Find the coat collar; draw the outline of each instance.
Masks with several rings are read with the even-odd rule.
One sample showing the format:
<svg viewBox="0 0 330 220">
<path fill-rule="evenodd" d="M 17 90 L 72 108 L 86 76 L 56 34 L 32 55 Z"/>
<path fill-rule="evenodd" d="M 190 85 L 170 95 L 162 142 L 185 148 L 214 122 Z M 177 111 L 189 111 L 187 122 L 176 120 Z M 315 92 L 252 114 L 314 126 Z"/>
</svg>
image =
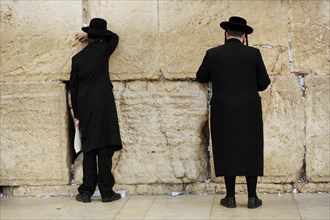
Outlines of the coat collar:
<svg viewBox="0 0 330 220">
<path fill-rule="evenodd" d="M 227 40 L 226 39 L 226 44 L 229 43 L 238 43 L 242 44 L 240 40 L 236 38 L 231 38 Z"/>
</svg>

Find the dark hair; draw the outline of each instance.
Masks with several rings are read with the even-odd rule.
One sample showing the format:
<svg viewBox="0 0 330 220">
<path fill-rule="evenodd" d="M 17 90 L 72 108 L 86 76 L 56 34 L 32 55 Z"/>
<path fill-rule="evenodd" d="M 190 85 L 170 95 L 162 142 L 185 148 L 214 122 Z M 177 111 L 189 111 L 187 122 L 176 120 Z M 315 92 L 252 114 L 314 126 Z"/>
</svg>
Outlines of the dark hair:
<svg viewBox="0 0 330 220">
<path fill-rule="evenodd" d="M 229 36 L 238 37 L 240 37 L 245 33 L 241 31 L 236 31 L 228 29 L 225 31 L 225 42 L 227 41 L 226 37 L 226 33 L 228 33 Z M 245 42 L 248 47 L 248 36 L 246 33 L 245 40 L 246 40 Z"/>
<path fill-rule="evenodd" d="M 227 33 L 231 36 L 237 37 L 241 37 L 244 33 L 243 31 L 236 31 L 228 29 L 227 28 Z"/>
</svg>

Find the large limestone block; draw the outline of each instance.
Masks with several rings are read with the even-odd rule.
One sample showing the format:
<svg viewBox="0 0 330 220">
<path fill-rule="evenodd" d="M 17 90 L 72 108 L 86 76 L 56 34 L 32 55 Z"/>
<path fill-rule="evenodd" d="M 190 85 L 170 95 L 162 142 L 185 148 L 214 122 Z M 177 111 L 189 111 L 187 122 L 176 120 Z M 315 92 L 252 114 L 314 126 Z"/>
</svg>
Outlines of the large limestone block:
<svg viewBox="0 0 330 220">
<path fill-rule="evenodd" d="M 329 193 L 330 189 L 330 183 L 328 182 L 324 182 L 316 183 L 311 182 L 307 183 L 295 183 L 294 186 L 300 193 Z"/>
<path fill-rule="evenodd" d="M 270 76 L 287 76 L 289 75 L 289 71 L 288 60 L 289 59 L 288 54 L 288 48 L 287 46 L 275 45 L 276 46 L 270 45 L 255 45 L 254 47 L 258 48 L 260 51 L 262 55 L 263 60 L 266 67 L 267 71 Z"/>
<path fill-rule="evenodd" d="M 204 130 L 207 123 L 207 105 L 206 88 L 198 83 L 188 82 L 154 82 L 137 81 L 124 83 L 114 82 L 114 90 L 120 124 L 121 134 L 124 148 L 120 153 L 116 153 L 113 159 L 113 167 L 115 179 L 118 184 L 143 184 L 166 183 L 177 183 L 201 181 L 205 179 L 207 175 L 207 156 L 206 141 L 204 135 Z M 76 184 L 80 184 L 82 179 L 81 156 L 75 162 L 75 167 L 74 176 Z"/>
<path fill-rule="evenodd" d="M 1 81 L 23 81 L 68 79 L 71 65 L 71 56 L 80 49 L 74 37 L 75 32 L 80 30 L 82 23 L 82 5 L 81 1 L 59 1 L 55 0 L 43 1 L 32 0 L 32 1 L 6 1 L 0 1 L 0 30 L 1 34 L 0 41 L 1 46 L 0 61 L 0 73 Z"/>
<path fill-rule="evenodd" d="M 306 87 L 307 85 L 306 94 L 306 170 L 307 180 L 311 182 L 330 182 L 330 170 L 329 166 L 330 162 L 330 129 L 329 131 L 330 121 L 329 109 L 330 103 L 330 92 L 329 88 L 330 82 L 329 76 L 316 77 L 310 76 L 306 76 Z"/>
<path fill-rule="evenodd" d="M 292 67 L 292 72 L 298 73 L 320 75 L 328 74 L 330 70 L 329 50 L 330 34 L 330 22 L 329 18 L 330 14 L 330 1 L 316 0 L 314 1 L 289 1 L 289 20 L 291 41 Z"/>
<path fill-rule="evenodd" d="M 207 119 L 207 100 L 205 87 L 197 83 L 189 82 L 173 82 L 169 81 L 151 82 L 136 81 L 123 84 L 115 83 L 115 94 L 117 101 L 120 126 L 124 148 L 121 153 L 118 163 L 114 169 L 114 173 L 117 183 L 128 184 L 173 183 L 191 182 L 200 181 L 206 178 L 207 172 L 207 154 L 205 140 L 203 132 Z"/>
<path fill-rule="evenodd" d="M 200 64 L 207 49 L 223 44 L 224 40 L 224 30 L 219 27 L 220 22 L 228 20 L 230 16 L 236 15 L 239 10 L 239 15 L 247 19 L 249 24 L 254 28 L 254 32 L 249 38 L 250 45 L 260 48 L 265 48 L 264 58 L 267 68 L 272 75 L 288 74 L 288 55 L 287 51 L 288 45 L 287 13 L 288 7 L 286 1 L 254 1 L 252 5 L 250 1 L 159 1 L 159 12 L 161 52 L 161 69 L 165 77 L 170 79 L 187 78 L 194 78 Z"/>
<path fill-rule="evenodd" d="M 261 93 L 262 98 L 264 126 L 264 177 L 260 178 L 260 181 L 264 183 L 279 183 L 294 182 L 301 178 L 301 172 L 303 171 L 304 147 L 304 100 L 302 96 L 302 93 L 299 88 L 298 79 L 294 76 L 284 77 L 281 76 L 277 77 L 273 77 L 271 86 L 266 91 Z M 215 178 L 213 163 L 212 164 L 211 174 L 213 181 L 218 182 L 224 181 L 221 178 Z M 236 182 L 245 182 L 245 178 L 239 178 Z"/>
<path fill-rule="evenodd" d="M 68 184 L 70 175 L 69 164 L 70 159 L 68 151 L 67 130 L 67 110 L 65 85 L 59 82 L 51 82 L 29 82 L 1 83 L 1 101 L 0 116 L 1 120 L 0 147 L 0 162 L 1 166 L 0 175 L 0 185 L 55 185 Z"/>
<path fill-rule="evenodd" d="M 159 69 L 159 63 L 160 51 L 158 37 L 158 14 L 157 1 L 115 1 L 89 0 L 85 5 L 85 9 L 87 13 L 86 19 L 86 23 L 89 23 L 90 19 L 94 17 L 102 17 L 108 21 L 108 28 L 119 35 L 119 43 L 117 48 L 110 60 L 110 66 L 111 78 L 114 80 L 141 79 L 159 79 L 161 75 Z"/>
<path fill-rule="evenodd" d="M 262 93 L 263 101 L 264 135 L 265 139 L 264 158 L 264 172 L 265 176 L 261 181 L 266 182 L 280 183 L 284 182 L 293 182 L 301 178 L 301 175 L 304 170 L 303 166 L 304 152 L 304 140 L 305 136 L 304 129 L 305 124 L 304 103 L 303 95 L 298 83 L 297 77 L 293 76 L 286 77 L 273 77 L 271 86 L 266 92 Z"/>
</svg>

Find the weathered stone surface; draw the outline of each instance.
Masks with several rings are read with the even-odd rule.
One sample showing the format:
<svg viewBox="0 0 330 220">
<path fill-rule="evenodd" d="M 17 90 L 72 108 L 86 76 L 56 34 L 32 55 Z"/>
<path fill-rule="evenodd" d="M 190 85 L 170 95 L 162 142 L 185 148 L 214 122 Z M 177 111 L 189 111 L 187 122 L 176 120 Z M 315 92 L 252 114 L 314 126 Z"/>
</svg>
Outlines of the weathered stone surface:
<svg viewBox="0 0 330 220">
<path fill-rule="evenodd" d="M 1 122 L 0 145 L 0 161 L 1 165 L 0 176 L 0 185 L 44 185 L 65 184 L 69 184 L 69 161 L 67 137 L 67 117 L 66 94 L 64 83 L 56 82 L 29 82 L 24 83 L 0 83 L 1 95 L 1 103 L 0 114 Z"/>
<path fill-rule="evenodd" d="M 114 188 L 115 191 L 120 190 L 125 190 L 126 195 L 148 195 L 171 194 L 171 192 L 182 192 L 185 194 L 198 194 L 202 195 L 209 194 L 225 194 L 226 192 L 224 184 L 199 182 L 194 183 L 182 184 L 144 184 L 134 185 L 116 184 Z M 60 196 L 76 196 L 78 185 L 74 184 L 72 185 L 44 186 L 24 186 L 10 187 L 6 186 L 1 189 L 6 197 L 17 197 L 21 196 L 26 197 L 37 197 Z M 292 193 L 294 189 L 302 193 L 315 192 L 313 193 L 322 192 L 329 192 L 329 183 L 316 183 L 276 184 L 268 184 L 258 183 L 257 193 L 276 193 L 280 196 L 284 193 Z M 246 183 L 236 185 L 236 194 L 247 194 Z"/>
<path fill-rule="evenodd" d="M 108 28 L 119 35 L 119 43 L 117 48 L 110 60 L 110 66 L 111 78 L 114 80 L 141 79 L 159 79 L 161 76 L 159 67 L 161 50 L 159 46 L 158 33 L 158 14 L 157 1 L 113 1 L 93 0 L 86 3 L 87 11 L 87 19 L 86 23 L 89 23 L 89 20 L 94 17 L 104 17 L 108 22 Z"/>
<path fill-rule="evenodd" d="M 190 184 L 185 187 L 185 193 L 190 193 L 195 194 L 193 193 L 202 194 L 225 194 L 226 192 L 225 184 L 223 183 L 216 183 L 210 182 L 212 183 L 194 183 Z M 294 187 L 290 184 L 272 184 L 258 183 L 257 188 L 257 193 L 291 193 Z M 241 183 L 237 183 L 235 187 L 235 192 L 238 194 L 247 194 L 247 189 L 246 184 L 247 183 L 243 182 Z"/>
<path fill-rule="evenodd" d="M 298 192 L 303 193 L 318 193 L 322 192 L 329 193 L 330 191 L 330 183 L 328 182 L 324 182 L 326 183 L 295 183 L 294 186 L 298 191 Z"/>
<path fill-rule="evenodd" d="M 240 0 L 234 1 L 195 1 L 185 0 L 163 1 L 109 1 L 97 0 L 57 1 L 14 1 L 2 0 L 0 4 L 0 35 L 1 127 L 0 156 L 1 160 L 0 185 L 21 185 L 17 187 L 6 187 L 14 196 L 47 195 L 73 195 L 82 178 L 81 157 L 75 162 L 74 185 L 69 185 L 69 158 L 67 146 L 66 110 L 64 85 L 56 80 L 69 79 L 71 57 L 85 45 L 74 40 L 74 33 L 80 30 L 82 22 L 88 23 L 91 17 L 102 17 L 108 20 L 108 28 L 119 34 L 120 42 L 110 61 L 111 78 L 116 81 L 114 89 L 116 98 L 124 149 L 113 157 L 113 170 L 117 183 L 114 189 L 123 189 L 132 194 L 161 194 L 181 190 L 191 193 L 225 193 L 223 178 L 215 178 L 213 168 L 209 171 L 207 165 L 207 136 L 204 131 L 207 126 L 206 88 L 194 82 L 180 80 L 194 77 L 207 49 L 224 43 L 224 33 L 218 24 L 233 15 L 244 16 L 255 31 L 249 38 L 249 44 L 260 49 L 268 71 L 273 80 L 270 88 L 262 94 L 263 102 L 265 137 L 265 176 L 259 179 L 258 192 L 292 192 L 294 187 L 300 192 L 329 191 L 329 32 L 329 1 L 253 1 Z M 305 75 L 306 85 L 305 98 L 299 88 L 297 74 Z M 237 179 L 237 192 L 246 192 L 244 176 Z M 152 81 L 160 78 L 178 81 Z M 209 183 L 202 182 L 210 176 L 213 182 Z M 23 186 L 26 184 L 41 186 Z"/>
<path fill-rule="evenodd" d="M 308 181 L 315 182 L 330 182 L 330 149 L 329 145 L 330 135 L 330 117 L 329 113 L 330 99 L 330 76 L 314 76 L 308 75 L 306 78 L 306 149 L 306 174 Z"/>
<path fill-rule="evenodd" d="M 272 76 L 287 76 L 289 75 L 288 56 L 288 48 L 285 46 L 259 45 L 255 45 L 255 47 L 259 49 L 262 55 L 263 60 L 267 69 L 269 75 Z"/>
<path fill-rule="evenodd" d="M 219 27 L 219 23 L 226 20 L 239 9 L 256 31 L 250 38 L 250 45 L 262 48 L 266 48 L 265 59 L 271 74 L 287 74 L 288 43 L 287 39 L 288 33 L 288 28 L 275 28 L 263 25 L 268 22 L 278 27 L 287 27 L 287 16 L 277 16 L 286 13 L 288 9 L 287 1 L 259 1 L 254 3 L 254 8 L 247 7 L 251 4 L 246 1 L 158 1 L 130 1 L 128 5 L 126 1 L 108 1 L 95 0 L 86 2 L 85 6 L 86 16 L 85 23 L 89 23 L 90 19 L 94 17 L 104 17 L 108 22 L 108 28 L 119 34 L 120 42 L 110 61 L 111 79 L 116 80 L 139 79 L 156 79 L 164 77 L 170 79 L 194 78 L 197 70 L 207 49 L 223 43 L 223 30 Z M 251 10 L 255 11 L 260 8 L 255 16 L 251 16 Z M 263 16 L 263 23 L 258 19 Z M 263 10 L 269 7 L 273 10 Z M 128 15 L 123 18 L 123 14 Z"/>
<path fill-rule="evenodd" d="M 227 3 L 212 1 L 159 1 L 160 36 L 162 61 L 161 66 L 162 71 L 166 78 L 195 78 L 195 74 L 204 56 L 206 48 L 219 44 L 219 40 L 222 36 L 219 26 L 220 17 L 219 16 L 219 11 L 224 11 L 228 5 Z M 217 10 L 220 10 L 216 13 L 213 13 Z"/>
<path fill-rule="evenodd" d="M 206 113 L 207 109 L 206 90 L 203 86 L 196 83 L 188 82 L 141 82 L 115 83 L 114 85 L 122 138 L 124 148 L 120 154 L 117 162 L 114 163 L 114 176 L 118 184 L 174 183 L 178 183 L 199 181 L 205 179 L 207 174 L 206 164 L 207 160 L 206 146 L 202 134 L 207 118 Z M 78 184 L 81 180 L 81 176 L 75 176 L 75 180 Z M 81 165 L 77 164 L 77 169 L 81 169 Z"/>
<path fill-rule="evenodd" d="M 80 30 L 82 21 L 81 16 L 82 6 L 81 1 L 58 1 L 54 0 L 48 1 L 5 1 L 0 1 L 0 14 L 1 18 L 0 22 L 1 42 L 0 65 L 0 77 L 1 81 L 22 81 L 67 79 L 71 68 L 71 56 L 80 49 L 80 45 L 76 46 L 77 42 L 74 38 L 75 32 Z"/>
<path fill-rule="evenodd" d="M 265 54 L 265 62 L 271 74 L 287 74 L 287 53 L 288 43 L 287 39 L 288 33 L 288 28 L 273 28 L 276 27 L 287 27 L 287 19 L 284 13 L 287 12 L 287 5 L 285 1 L 257 1 L 253 2 L 253 8 L 249 1 L 159 1 L 160 38 L 162 55 L 161 69 L 166 78 L 174 79 L 181 78 L 194 78 L 200 64 L 207 49 L 224 43 L 224 30 L 219 27 L 220 22 L 228 20 L 230 16 L 236 15 L 238 10 L 241 16 L 245 17 L 250 25 L 254 28 L 254 32 L 249 38 L 250 45 L 258 47 L 263 47 L 268 48 Z M 261 23 L 260 17 L 263 18 Z"/>
<path fill-rule="evenodd" d="M 292 68 L 291 72 L 319 75 L 327 75 L 330 71 L 329 49 L 330 35 L 330 21 L 329 17 L 330 3 L 329 1 L 316 0 L 312 2 L 306 1 L 289 1 L 289 19 L 291 42 Z"/>
<path fill-rule="evenodd" d="M 263 100 L 264 136 L 265 141 L 264 150 L 264 171 L 265 177 L 260 179 L 263 182 L 283 183 L 288 182 L 294 182 L 301 177 L 301 173 L 303 170 L 304 144 L 304 116 L 304 106 L 302 92 L 299 87 L 298 80 L 296 76 L 290 76 L 286 77 L 272 77 L 272 84 L 265 93 L 261 93 Z"/>
<path fill-rule="evenodd" d="M 192 182 L 202 180 L 206 177 L 206 149 L 203 137 L 202 132 L 207 120 L 206 113 L 207 109 L 206 90 L 203 86 L 196 83 L 188 82 L 165 82 L 133 82 L 124 84 L 123 88 L 118 89 L 120 99 L 118 100 L 122 137 L 124 148 L 114 172 L 116 179 L 118 183 L 132 184 L 151 183 L 173 183 Z"/>
</svg>

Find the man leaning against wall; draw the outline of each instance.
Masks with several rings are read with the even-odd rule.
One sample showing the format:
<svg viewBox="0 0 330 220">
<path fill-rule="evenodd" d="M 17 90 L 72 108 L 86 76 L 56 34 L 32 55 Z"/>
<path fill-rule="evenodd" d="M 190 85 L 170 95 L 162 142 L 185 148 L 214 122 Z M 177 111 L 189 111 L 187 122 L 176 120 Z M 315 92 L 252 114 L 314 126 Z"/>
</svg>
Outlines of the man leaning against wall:
<svg viewBox="0 0 330 220">
<path fill-rule="evenodd" d="M 122 149 L 120 133 L 117 113 L 113 91 L 113 86 L 110 80 L 109 73 L 109 58 L 116 49 L 119 39 L 118 35 L 107 29 L 107 24 L 106 20 L 99 18 L 95 18 L 90 21 L 90 26 L 81 28 L 84 32 L 77 34 L 76 38 L 83 42 L 88 40 L 88 45 L 84 48 L 72 58 L 72 67 L 70 81 L 70 85 L 71 99 L 75 120 L 79 127 L 81 134 L 81 141 L 83 156 L 83 183 L 79 186 L 76 200 L 85 203 L 89 203 L 97 185 L 98 185 L 103 202 L 111 202 L 120 199 L 121 195 L 113 191 L 115 180 L 111 172 L 112 166 L 112 158 L 115 151 Z"/>
</svg>

